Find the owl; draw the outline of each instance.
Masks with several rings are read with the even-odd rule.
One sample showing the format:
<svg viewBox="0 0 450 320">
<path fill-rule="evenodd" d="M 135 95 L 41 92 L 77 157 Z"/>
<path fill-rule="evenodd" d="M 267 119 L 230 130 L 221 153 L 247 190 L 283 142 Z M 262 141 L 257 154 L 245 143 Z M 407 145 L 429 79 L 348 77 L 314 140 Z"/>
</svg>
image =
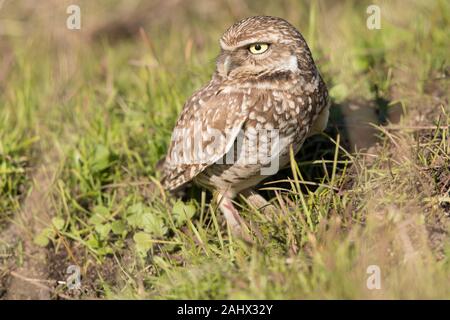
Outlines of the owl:
<svg viewBox="0 0 450 320">
<path fill-rule="evenodd" d="M 290 150 L 298 152 L 306 138 L 325 129 L 329 113 L 327 88 L 315 64 L 308 46 L 299 31 L 288 22 L 280 18 L 268 16 L 257 16 L 243 19 L 227 29 L 220 39 L 220 52 L 216 61 L 216 69 L 209 83 L 192 95 L 185 104 L 175 126 L 168 152 L 164 161 L 162 184 L 167 191 L 174 192 L 192 182 L 217 193 L 216 201 L 232 231 L 242 232 L 243 221 L 233 203 L 233 198 L 240 194 L 254 196 L 263 201 L 253 188 L 264 179 L 290 164 Z"/>
</svg>

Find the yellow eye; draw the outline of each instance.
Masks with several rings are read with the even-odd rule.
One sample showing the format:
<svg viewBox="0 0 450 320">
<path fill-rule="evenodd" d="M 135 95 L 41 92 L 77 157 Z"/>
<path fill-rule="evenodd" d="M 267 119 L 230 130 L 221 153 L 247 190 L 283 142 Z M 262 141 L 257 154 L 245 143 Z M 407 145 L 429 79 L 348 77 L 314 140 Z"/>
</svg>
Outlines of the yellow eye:
<svg viewBox="0 0 450 320">
<path fill-rule="evenodd" d="M 261 54 L 267 51 L 269 47 L 269 45 L 265 43 L 257 43 L 249 46 L 249 51 L 253 54 Z"/>
</svg>

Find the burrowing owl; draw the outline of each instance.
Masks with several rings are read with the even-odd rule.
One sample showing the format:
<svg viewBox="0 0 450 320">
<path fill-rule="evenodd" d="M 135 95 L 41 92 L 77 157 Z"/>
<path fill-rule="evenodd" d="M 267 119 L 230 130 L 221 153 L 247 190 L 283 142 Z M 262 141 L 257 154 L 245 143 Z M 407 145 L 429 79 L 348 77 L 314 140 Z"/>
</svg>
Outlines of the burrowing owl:
<svg viewBox="0 0 450 320">
<path fill-rule="evenodd" d="M 326 87 L 316 67 L 307 44 L 301 34 L 289 23 L 281 18 L 265 16 L 257 16 L 244 19 L 231 26 L 220 39 L 221 51 L 217 59 L 215 71 L 210 82 L 190 97 L 185 104 L 174 130 L 171 143 L 163 167 L 163 186 L 170 191 L 175 191 L 190 181 L 218 192 L 219 206 L 227 221 L 234 230 L 239 229 L 242 222 L 231 200 L 239 193 L 246 192 L 264 179 L 289 163 L 290 148 L 297 152 L 307 137 L 324 129 L 328 119 L 328 95 Z"/>
</svg>

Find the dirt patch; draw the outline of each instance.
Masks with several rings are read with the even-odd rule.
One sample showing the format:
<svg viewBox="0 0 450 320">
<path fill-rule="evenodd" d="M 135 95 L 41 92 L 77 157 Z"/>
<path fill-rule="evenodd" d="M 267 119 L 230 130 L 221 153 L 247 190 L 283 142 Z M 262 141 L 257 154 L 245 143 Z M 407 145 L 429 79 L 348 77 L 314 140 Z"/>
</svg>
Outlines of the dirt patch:
<svg viewBox="0 0 450 320">
<path fill-rule="evenodd" d="M 118 266 L 113 257 L 105 257 L 101 264 L 90 260 L 85 248 L 71 248 L 71 252 L 76 261 L 83 262 L 84 267 L 80 268 L 80 287 L 75 289 L 69 289 L 65 282 L 69 275 L 67 272 L 68 267 L 75 264 L 64 249 L 57 251 L 50 249 L 47 256 L 48 262 L 48 278 L 54 279 L 55 285 L 54 290 L 59 294 L 56 298 L 71 299 L 94 299 L 103 298 L 105 294 L 103 290 L 103 283 L 107 283 L 109 287 L 114 287 L 116 284 Z"/>
<path fill-rule="evenodd" d="M 16 214 L 13 220 L 5 230 L 0 233 L 0 299 L 13 300 L 19 299 L 34 300 L 87 298 L 92 299 L 103 297 L 105 293 L 101 290 L 103 280 L 110 285 L 115 283 L 117 267 L 113 257 L 106 257 L 101 265 L 90 258 L 84 247 L 70 247 L 71 255 L 63 248 L 57 249 L 51 246 L 44 248 L 34 243 L 34 238 L 44 227 L 48 226 L 51 219 L 53 210 L 50 198 L 50 193 L 53 183 L 54 170 L 48 166 L 40 166 L 33 176 L 33 187 L 31 193 L 24 199 L 22 208 Z M 77 289 L 68 289 L 66 282 L 69 276 L 66 269 L 71 265 L 78 265 L 72 259 L 86 266 L 81 271 L 81 287 Z"/>
<path fill-rule="evenodd" d="M 47 166 L 41 165 L 33 176 L 33 187 L 31 192 L 25 200 L 22 207 L 16 214 L 10 225 L 1 233 L 0 237 L 4 243 L 3 248 L 4 254 L 2 262 L 3 271 L 1 274 L 0 282 L 1 286 L 0 295 L 1 299 L 50 299 L 50 291 L 47 286 L 47 268 L 46 249 L 38 246 L 33 241 L 34 237 L 41 229 L 45 222 L 49 220 L 52 212 L 48 194 L 52 184 L 52 172 Z"/>
<path fill-rule="evenodd" d="M 450 194 L 450 169 L 449 157 L 443 151 L 442 147 L 438 148 L 436 144 L 446 138 L 434 128 L 448 126 L 443 110 L 448 110 L 448 86 L 449 68 L 441 70 L 431 73 L 424 85 L 424 94 L 419 94 L 415 85 L 418 81 L 408 69 L 395 69 L 393 75 L 393 85 L 390 91 L 391 99 L 397 101 L 408 97 L 409 109 L 403 125 L 405 125 L 414 131 L 414 145 L 430 145 L 429 149 L 418 150 L 415 152 L 421 152 L 421 156 L 428 159 L 435 158 L 427 168 L 420 167 L 420 173 L 427 190 L 423 190 L 428 197 L 440 199 L 438 205 L 434 206 L 424 203 L 425 222 L 429 243 L 437 259 L 445 259 L 445 247 L 449 242 L 448 232 L 450 224 L 450 204 L 446 199 Z"/>
</svg>

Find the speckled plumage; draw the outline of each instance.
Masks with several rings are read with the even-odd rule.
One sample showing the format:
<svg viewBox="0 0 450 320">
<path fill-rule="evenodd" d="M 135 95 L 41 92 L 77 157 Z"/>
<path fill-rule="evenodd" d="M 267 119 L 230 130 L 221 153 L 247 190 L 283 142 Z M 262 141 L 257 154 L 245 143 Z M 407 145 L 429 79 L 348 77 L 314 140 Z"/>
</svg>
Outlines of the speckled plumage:
<svg viewBox="0 0 450 320">
<path fill-rule="evenodd" d="M 263 145 L 267 145 L 273 141 L 264 141 L 257 132 L 261 130 L 277 130 L 279 142 L 278 155 L 280 169 L 288 163 L 290 144 L 297 153 L 307 136 L 324 130 L 328 118 L 327 89 L 315 65 L 309 49 L 301 34 L 290 24 L 281 18 L 259 16 L 244 19 L 231 26 L 220 39 L 221 52 L 217 59 L 216 70 L 210 82 L 188 99 L 176 124 L 164 166 L 163 186 L 171 192 L 192 181 L 208 188 L 217 190 L 222 196 L 230 199 L 240 192 L 255 185 L 265 178 L 261 173 L 261 168 L 268 164 L 255 158 Z M 255 55 L 249 51 L 249 46 L 256 43 L 264 43 L 269 45 L 269 49 L 264 53 Z M 193 136 L 207 136 L 211 131 L 224 133 L 215 139 L 195 140 Z M 234 150 L 233 163 L 225 163 L 224 158 Z M 197 147 L 208 151 L 198 157 Z M 190 154 L 189 161 L 179 161 L 185 154 Z M 236 149 L 238 139 L 241 143 L 242 149 Z"/>
</svg>

